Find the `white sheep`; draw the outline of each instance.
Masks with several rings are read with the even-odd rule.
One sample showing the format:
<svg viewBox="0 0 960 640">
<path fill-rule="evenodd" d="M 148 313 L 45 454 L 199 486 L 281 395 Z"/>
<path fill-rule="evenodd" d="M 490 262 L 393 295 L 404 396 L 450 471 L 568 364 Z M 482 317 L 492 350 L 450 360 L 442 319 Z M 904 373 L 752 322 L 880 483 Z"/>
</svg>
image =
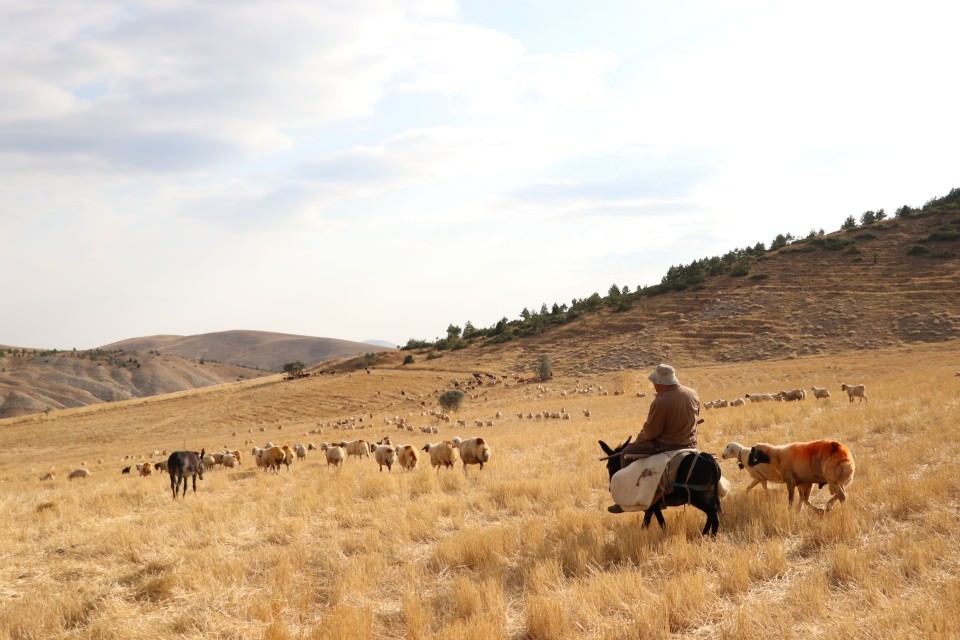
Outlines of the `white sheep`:
<svg viewBox="0 0 960 640">
<path fill-rule="evenodd" d="M 295 453 L 298 460 L 305 460 L 306 456 L 306 447 L 301 443 L 297 443 L 293 445 L 293 450 Z"/>
<path fill-rule="evenodd" d="M 421 449 L 429 453 L 431 460 L 431 464 L 438 472 L 441 465 L 449 468 L 453 468 L 454 464 L 460 459 L 459 450 L 451 441 L 442 441 L 434 444 L 428 443 Z"/>
<path fill-rule="evenodd" d="M 346 453 L 348 458 L 352 456 L 361 457 L 369 457 L 370 450 L 370 446 L 366 440 L 361 439 L 357 440 L 338 443 L 338 446 L 343 447 Z"/>
<path fill-rule="evenodd" d="M 758 484 L 761 484 L 766 491 L 768 489 L 767 482 L 783 483 L 784 481 L 782 476 L 778 470 L 769 464 L 759 464 L 752 467 L 748 465 L 750 449 L 736 442 L 730 442 L 725 449 L 722 455 L 723 459 L 733 459 L 737 460 L 739 468 L 746 469 L 753 480 L 744 492 L 748 492 Z"/>
<path fill-rule="evenodd" d="M 736 398 L 734 399 L 729 401 L 729 406 L 731 407 L 744 406 L 745 402 L 743 398 Z"/>
<path fill-rule="evenodd" d="M 396 461 L 396 449 L 391 445 L 372 444 L 374 457 L 379 466 L 379 470 L 382 472 L 383 466 L 387 466 L 388 471 L 392 470 L 392 466 Z"/>
<path fill-rule="evenodd" d="M 467 465 L 478 464 L 482 470 L 485 463 L 490 462 L 491 452 L 490 448 L 483 438 L 479 437 L 475 437 L 465 440 L 455 437 L 452 441 L 455 446 L 459 449 L 460 456 L 464 465 L 464 471 L 466 474 Z"/>
<path fill-rule="evenodd" d="M 855 397 L 859 399 L 858 402 L 861 403 L 865 400 L 867 400 L 864 384 L 854 385 L 849 385 L 845 383 L 841 385 L 841 389 L 847 391 L 849 402 L 853 402 Z"/>
<path fill-rule="evenodd" d="M 332 465 L 338 468 L 341 466 L 346 456 L 346 452 L 342 447 L 335 445 L 331 445 L 327 443 L 322 443 L 321 448 L 324 452 L 328 467 Z"/>
<path fill-rule="evenodd" d="M 777 399 L 775 395 L 766 393 L 760 394 L 745 394 L 745 398 L 749 399 L 751 402 L 755 402 L 772 401 Z"/>
<path fill-rule="evenodd" d="M 813 392 L 814 398 L 819 399 L 830 398 L 831 394 L 827 388 L 823 388 L 812 386 L 811 391 Z"/>
</svg>

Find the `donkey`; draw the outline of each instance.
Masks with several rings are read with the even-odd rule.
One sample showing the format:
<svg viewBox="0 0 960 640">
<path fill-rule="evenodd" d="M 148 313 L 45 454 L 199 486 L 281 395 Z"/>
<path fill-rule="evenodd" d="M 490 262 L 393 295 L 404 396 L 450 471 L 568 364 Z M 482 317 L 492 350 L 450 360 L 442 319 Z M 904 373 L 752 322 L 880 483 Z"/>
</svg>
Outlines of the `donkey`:
<svg viewBox="0 0 960 640">
<path fill-rule="evenodd" d="M 175 451 L 170 454 L 167 463 L 173 497 L 176 500 L 181 481 L 183 482 L 183 496 L 185 497 L 188 487 L 188 478 L 192 475 L 194 493 L 196 493 L 197 475 L 202 481 L 204 468 L 202 461 L 206 449 L 202 449 L 200 453 L 189 451 Z"/>
<path fill-rule="evenodd" d="M 676 476 L 677 482 L 671 483 L 672 490 L 659 498 L 644 512 L 643 527 L 649 527 L 652 517 L 656 516 L 661 529 L 666 529 L 662 511 L 666 507 L 690 504 L 707 514 L 707 520 L 702 532 L 703 536 L 709 533 L 715 538 L 719 528 L 720 497 L 726 493 L 726 480 L 721 478 L 721 469 L 719 463 L 713 455 L 699 452 L 682 454 Z M 621 451 L 632 441 L 632 436 L 615 449 L 611 449 L 604 441 L 598 441 L 606 456 L 607 468 L 610 478 L 622 468 Z"/>
</svg>

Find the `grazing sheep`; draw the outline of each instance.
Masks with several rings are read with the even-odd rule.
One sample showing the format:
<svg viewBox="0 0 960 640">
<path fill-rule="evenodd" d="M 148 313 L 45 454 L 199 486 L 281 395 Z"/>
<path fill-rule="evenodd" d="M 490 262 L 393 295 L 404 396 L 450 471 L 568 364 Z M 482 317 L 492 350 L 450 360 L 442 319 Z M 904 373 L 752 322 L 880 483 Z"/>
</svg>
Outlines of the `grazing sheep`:
<svg viewBox="0 0 960 640">
<path fill-rule="evenodd" d="M 153 470 L 153 466 L 148 463 L 143 463 L 140 467 L 139 472 L 139 476 L 143 477 L 151 475 Z"/>
<path fill-rule="evenodd" d="M 485 463 L 489 462 L 491 454 L 490 448 L 483 438 L 477 437 L 462 440 L 456 436 L 452 441 L 455 446 L 459 449 L 460 455 L 464 465 L 464 471 L 466 474 L 467 465 L 478 464 L 482 470 Z"/>
<path fill-rule="evenodd" d="M 305 460 L 306 456 L 306 450 L 305 446 L 301 443 L 297 443 L 293 445 L 293 450 L 298 460 Z"/>
<path fill-rule="evenodd" d="M 399 464 L 402 469 L 409 471 L 413 470 L 417 465 L 419 461 L 419 453 L 417 447 L 407 444 L 405 445 L 397 445 L 397 459 Z"/>
<path fill-rule="evenodd" d="M 798 511 L 804 503 L 822 513 L 822 508 L 814 507 L 809 501 L 809 495 L 813 484 L 828 485 L 832 495 L 825 508 L 830 509 L 835 501 L 845 502 L 846 496 L 846 486 L 852 481 L 855 470 L 855 465 L 850 451 L 846 446 L 836 440 L 818 440 L 809 442 L 797 442 L 779 446 L 762 443 L 755 444 L 750 451 L 747 465 L 751 467 L 766 463 L 779 471 L 788 490 L 788 504 L 792 507 L 795 488 L 799 490 L 801 501 L 798 505 Z"/>
<path fill-rule="evenodd" d="M 844 384 L 841 385 L 841 389 L 847 391 L 849 402 L 853 402 L 855 397 L 859 399 L 858 402 L 861 403 L 867 399 L 865 391 L 865 384 L 853 385 Z"/>
<path fill-rule="evenodd" d="M 321 449 L 324 451 L 328 467 L 332 465 L 339 468 L 346 457 L 346 452 L 341 446 L 335 445 L 331 445 L 327 443 L 323 443 Z"/>
<path fill-rule="evenodd" d="M 804 400 L 806 396 L 806 392 L 804 389 L 797 388 L 787 391 L 781 391 L 776 395 L 780 400 L 787 401 L 793 401 Z"/>
<path fill-rule="evenodd" d="M 223 457 L 221 463 L 223 467 L 230 468 L 235 468 L 237 464 L 236 458 L 232 454 L 228 454 Z"/>
<path fill-rule="evenodd" d="M 154 463 L 154 469 L 162 473 L 167 471 L 168 465 L 168 460 L 162 460 Z"/>
<path fill-rule="evenodd" d="M 39 480 L 42 481 L 54 480 L 55 478 L 54 473 L 50 472 L 39 477 Z"/>
<path fill-rule="evenodd" d="M 123 474 L 130 474 L 131 472 L 131 467 L 129 466 L 127 466 L 123 468 L 121 472 Z"/>
<path fill-rule="evenodd" d="M 434 444 L 428 443 L 421 449 L 429 453 L 431 460 L 431 464 L 438 472 L 441 465 L 452 469 L 455 463 L 460 459 L 459 450 L 453 442 L 449 441 L 442 441 Z"/>
<path fill-rule="evenodd" d="M 729 406 L 731 407 L 744 406 L 746 401 L 742 398 L 736 398 L 734 399 L 729 401 Z"/>
<path fill-rule="evenodd" d="M 831 394 L 827 388 L 823 388 L 812 386 L 811 390 L 813 393 L 815 399 L 819 399 L 830 398 Z"/>
<path fill-rule="evenodd" d="M 397 461 L 396 450 L 392 445 L 380 444 L 375 444 L 373 447 L 374 460 L 378 463 L 380 472 L 384 466 L 387 466 L 389 472 L 392 470 L 392 465 Z"/>
<path fill-rule="evenodd" d="M 343 447 L 346 452 L 348 459 L 350 456 L 363 457 L 369 457 L 370 450 L 370 446 L 366 440 L 361 439 L 353 441 L 338 443 L 338 446 Z"/>
<path fill-rule="evenodd" d="M 772 394 L 764 393 L 762 394 L 745 394 L 745 398 L 749 399 L 751 402 L 755 402 L 772 401 L 778 398 Z"/>
<path fill-rule="evenodd" d="M 76 478 L 88 478 L 91 474 L 87 469 L 79 468 L 69 473 L 68 478 L 71 481 Z"/>
<path fill-rule="evenodd" d="M 768 489 L 767 482 L 783 483 L 784 481 L 782 476 L 776 468 L 769 464 L 758 464 L 754 466 L 748 466 L 750 449 L 736 442 L 730 442 L 725 449 L 722 455 L 724 459 L 736 459 L 740 469 L 746 469 L 753 480 L 750 485 L 746 488 L 745 492 L 749 492 L 754 487 L 758 484 L 762 485 L 765 491 Z"/>
</svg>

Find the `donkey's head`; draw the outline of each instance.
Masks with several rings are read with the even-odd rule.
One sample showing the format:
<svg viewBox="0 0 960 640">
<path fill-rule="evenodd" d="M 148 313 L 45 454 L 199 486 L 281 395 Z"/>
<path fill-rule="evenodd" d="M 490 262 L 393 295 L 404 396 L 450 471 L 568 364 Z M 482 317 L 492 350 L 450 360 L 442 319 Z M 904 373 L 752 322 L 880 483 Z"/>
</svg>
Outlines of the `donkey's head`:
<svg viewBox="0 0 960 640">
<path fill-rule="evenodd" d="M 613 449 L 602 440 L 598 442 L 606 456 L 599 459 L 601 461 L 605 461 L 610 479 L 618 471 L 622 468 L 622 456 L 620 454 L 623 450 L 633 440 L 631 435 L 627 440 L 617 447 Z"/>
</svg>

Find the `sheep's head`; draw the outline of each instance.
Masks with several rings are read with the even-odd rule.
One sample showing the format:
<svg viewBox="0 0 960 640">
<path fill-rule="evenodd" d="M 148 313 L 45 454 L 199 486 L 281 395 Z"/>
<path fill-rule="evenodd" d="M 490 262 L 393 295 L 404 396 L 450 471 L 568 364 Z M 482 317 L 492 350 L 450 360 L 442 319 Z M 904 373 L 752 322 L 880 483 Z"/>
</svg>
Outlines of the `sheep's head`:
<svg viewBox="0 0 960 640">
<path fill-rule="evenodd" d="M 767 445 L 759 444 L 754 446 L 750 449 L 750 453 L 748 459 L 748 465 L 752 467 L 759 464 L 768 463 L 771 461 L 767 447 Z"/>
</svg>

